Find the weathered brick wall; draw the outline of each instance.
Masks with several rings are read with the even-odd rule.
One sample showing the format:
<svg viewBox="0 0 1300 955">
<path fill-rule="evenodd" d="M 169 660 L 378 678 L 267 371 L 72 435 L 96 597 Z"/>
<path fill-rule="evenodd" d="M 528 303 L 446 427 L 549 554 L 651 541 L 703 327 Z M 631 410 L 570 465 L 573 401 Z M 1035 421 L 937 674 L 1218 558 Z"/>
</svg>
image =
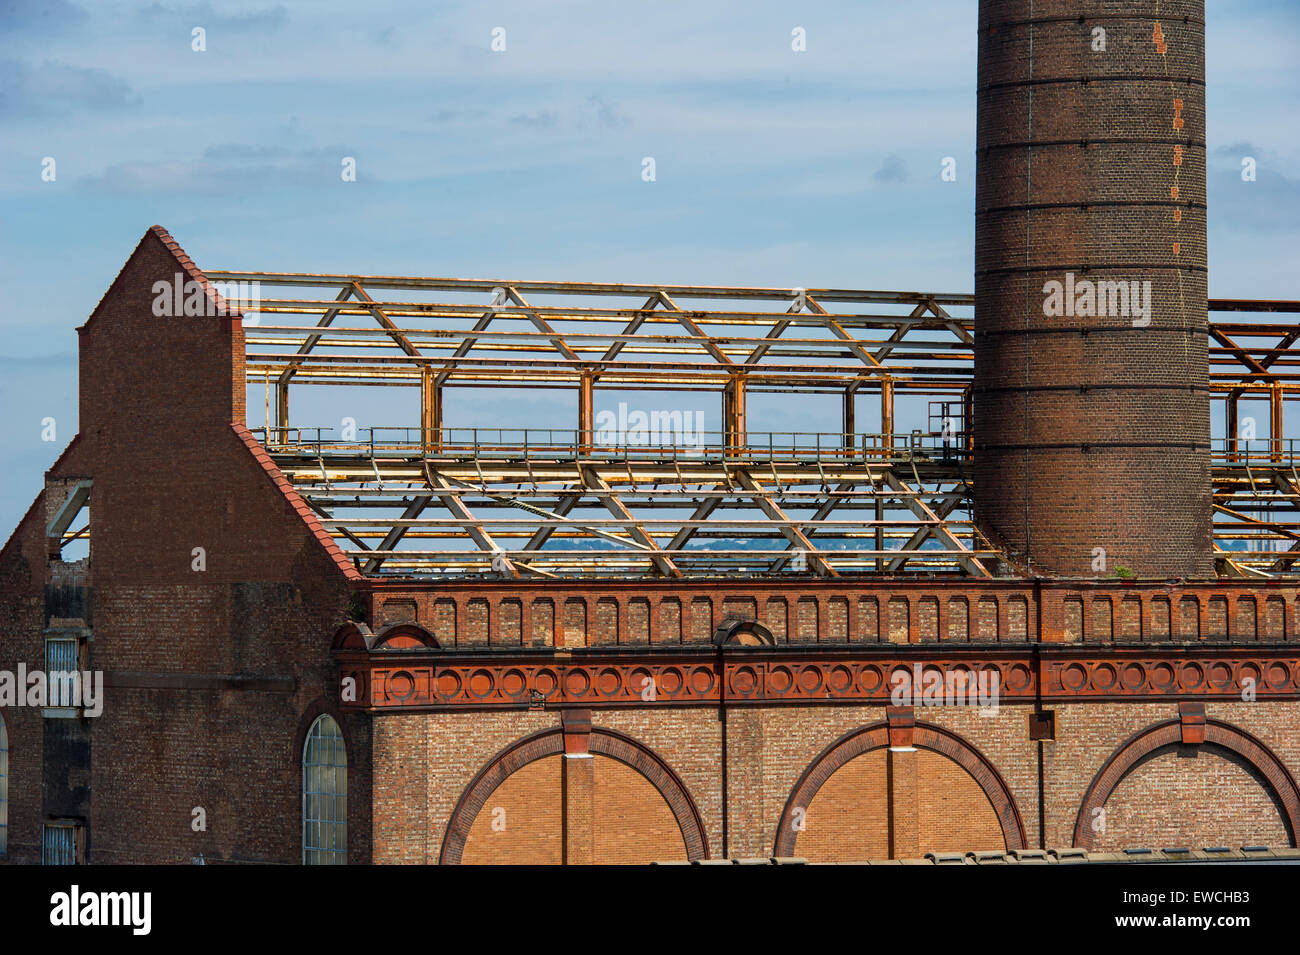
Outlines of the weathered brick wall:
<svg viewBox="0 0 1300 955">
<path fill-rule="evenodd" d="M 1290 838 L 1260 774 L 1253 767 L 1230 754 L 1191 750 L 1185 754 L 1172 749 L 1160 752 L 1124 780 L 1103 806 L 1105 815 L 1092 819 L 1098 826 L 1094 849 L 1115 850 L 1137 846 L 1286 846 Z M 1225 794 L 1231 807 L 1225 810 Z"/>
<path fill-rule="evenodd" d="M 1236 847 L 1251 844 L 1250 832 L 1271 831 L 1278 816 L 1263 805 L 1257 786 L 1245 786 L 1245 773 L 1230 774 L 1238 785 L 1219 789 L 1215 815 L 1205 815 L 1202 804 L 1191 798 L 1204 783 L 1205 774 L 1229 773 L 1228 768 L 1211 769 L 1228 760 L 1205 749 L 1163 774 L 1167 790 L 1159 788 L 1160 773 L 1145 773 L 1141 767 L 1116 791 L 1119 832 L 1106 842 L 1112 844 L 1119 838 L 1134 839 L 1146 846 L 1161 838 L 1173 840 L 1160 845 L 1182 845 L 1192 840 L 1198 847 L 1225 844 Z M 1044 743 L 1046 828 L 1048 845 L 1065 845 L 1071 842 L 1079 810 L 1088 786 L 1102 765 L 1130 736 L 1152 724 L 1178 716 L 1173 704 L 1128 704 L 1104 703 L 1055 706 L 1056 742 Z M 1207 717 L 1228 722 L 1257 738 L 1279 758 L 1294 779 L 1300 779 L 1300 703 L 1216 702 L 1206 705 Z M 1150 799 L 1139 814 L 1151 832 L 1140 836 L 1132 820 L 1140 802 Z M 1108 805 L 1106 824 L 1110 827 L 1112 811 Z"/>
<path fill-rule="evenodd" d="M 297 733 L 303 711 L 313 702 L 311 693 L 284 693 L 241 690 L 168 690 L 119 688 L 111 691 L 104 715 L 94 722 L 94 811 L 90 823 L 94 863 L 187 863 L 202 854 L 206 861 L 296 863 L 301 860 L 302 837 L 301 748 Z M 370 815 L 367 720 L 353 717 L 339 721 L 348 744 L 348 819 L 350 860 L 369 861 Z M 192 811 L 197 806 L 205 811 L 207 832 L 192 832 Z"/>
<path fill-rule="evenodd" d="M 975 498 L 978 518 L 1018 565 L 1038 573 L 1103 576 L 1119 564 L 1146 576 L 1203 576 L 1212 572 L 1207 335 L 1204 0 L 1136 0 L 1131 3 L 982 0 L 980 6 L 977 142 L 974 385 Z M 1150 314 L 1047 313 L 1045 282 L 1071 283 L 1084 282 L 1150 283 Z M 1108 567 L 1093 567 L 1095 548 L 1104 548 Z"/>
<path fill-rule="evenodd" d="M 735 857 L 770 856 L 794 786 L 822 752 L 846 734 L 883 720 L 883 706 L 795 706 L 727 710 L 725 741 L 716 710 L 704 707 L 593 710 L 593 725 L 624 733 L 661 757 L 679 776 L 699 811 L 712 856 L 722 855 L 725 810 L 728 855 Z M 890 792 L 885 748 L 853 758 L 828 780 L 807 807 L 794 852 L 821 862 L 887 857 L 891 845 L 890 813 L 914 812 L 917 840 L 909 853 L 1003 849 L 1001 829 L 990 799 L 967 771 L 948 757 L 922 747 L 914 755 L 914 780 Z M 558 713 L 533 711 L 514 713 L 389 713 L 376 718 L 376 861 L 436 861 L 452 810 L 475 775 L 509 745 L 541 729 L 559 726 Z M 915 718 L 954 734 L 994 766 L 1019 812 L 1029 847 L 1039 845 L 1039 750 L 1041 744 L 1047 847 L 1068 846 L 1087 787 L 1118 746 L 1149 725 L 1177 717 L 1176 704 L 1082 704 L 1056 707 L 1056 740 L 1040 744 L 1029 739 L 1026 706 L 987 711 L 958 707 L 920 707 Z M 1287 844 L 1289 836 L 1258 774 L 1210 748 L 1201 748 L 1195 758 L 1162 755 L 1133 770 L 1106 804 L 1111 834 L 1094 848 L 1141 846 Z M 564 851 L 565 812 L 561 757 L 553 756 L 528 764 L 492 794 L 473 823 L 463 862 L 557 861 Z M 678 858 L 678 839 L 663 837 L 665 806 L 649 784 L 620 770 L 591 819 L 596 855 L 604 861 L 641 861 L 650 857 Z M 1300 772 L 1300 703 L 1212 703 L 1208 716 L 1241 727 L 1275 752 L 1294 777 Z M 491 810 L 504 810 L 505 830 L 491 831 Z"/>
<path fill-rule="evenodd" d="M 44 494 L 39 495 L 0 553 L 0 669 L 15 672 L 19 661 L 43 661 L 45 548 L 44 537 L 45 521 Z M 42 814 L 42 780 L 44 724 L 39 711 L 20 705 L 0 710 L 8 735 L 8 852 L 0 862 L 27 863 L 40 862 L 40 821 Z"/>
<path fill-rule="evenodd" d="M 1293 642 L 1300 638 L 1300 591 L 1293 582 L 1206 581 L 1185 583 L 1105 581 L 1056 582 L 1039 586 L 1024 581 L 956 579 L 945 581 L 803 581 L 779 584 L 765 580 L 693 581 L 580 581 L 447 583 L 434 586 L 396 582 L 372 584 L 372 619 L 381 623 L 415 622 L 429 630 L 443 647 L 553 647 L 558 632 L 559 647 L 704 644 L 721 623 L 756 619 L 770 630 L 778 643 L 896 643 L 900 644 L 1070 642 Z"/>
<path fill-rule="evenodd" d="M 878 748 L 855 758 L 827 781 L 806 808 L 806 814 L 800 823 L 804 828 L 797 837 L 796 851 L 802 856 L 818 862 L 848 862 L 891 857 L 890 827 L 891 795 L 888 774 L 888 752 Z"/>
<path fill-rule="evenodd" d="M 565 757 L 556 754 L 528 764 L 505 780 L 476 818 L 466 842 L 462 863 L 471 865 L 492 864 L 559 865 L 565 861 L 566 817 L 564 802 L 564 781 Z"/>
<path fill-rule="evenodd" d="M 647 864 L 656 860 L 683 861 L 687 859 L 686 847 L 678 824 L 663 796 L 635 769 L 613 759 L 598 756 L 590 763 L 595 777 L 590 820 L 593 864 Z M 581 762 L 567 761 L 570 769 L 581 769 Z"/>
<path fill-rule="evenodd" d="M 312 715 L 339 695 L 329 654 L 332 633 L 347 619 L 352 587 L 336 553 L 322 544 L 320 532 L 233 427 L 243 421 L 243 338 L 239 320 L 219 316 L 161 317 L 153 315 L 154 283 L 199 275 L 166 234 L 150 230 L 81 331 L 81 434 L 48 475 L 51 489 L 66 488 L 73 478 L 91 477 L 91 554 L 93 633 L 88 666 L 106 673 L 104 714 L 75 724 L 91 740 L 85 801 L 92 862 L 186 862 L 201 854 L 211 861 L 248 859 L 293 863 L 301 859 L 301 740 Z M 11 546 L 0 561 L 0 574 L 28 577 L 30 585 L 7 599 L 16 624 L 0 633 L 0 666 L 43 667 L 42 622 L 28 605 L 50 575 L 43 558 L 45 528 L 35 520 L 23 523 L 21 553 Z M 340 718 L 349 753 L 350 851 L 355 862 L 370 859 L 369 716 L 352 713 Z M 40 752 L 20 726 L 14 751 L 20 773 L 13 778 L 15 843 L 39 842 L 39 820 L 32 817 L 29 802 L 42 788 L 42 774 L 29 772 L 31 753 Z M 46 816 L 51 813 L 50 784 L 67 773 L 67 758 L 45 759 Z M 206 809 L 208 831 L 192 832 L 191 811 Z M 73 731 L 72 724 L 44 727 L 45 736 Z M 204 567 L 196 567 L 195 548 L 202 548 Z"/>
<path fill-rule="evenodd" d="M 496 791 L 476 819 L 462 855 L 462 864 L 558 864 L 569 859 L 565 844 L 576 853 L 587 849 L 592 864 L 644 864 L 654 861 L 683 860 L 687 858 L 681 832 L 667 803 L 653 785 L 631 767 L 605 756 L 595 756 L 589 761 L 573 760 L 557 755 L 534 761 L 510 776 Z M 579 792 L 582 784 L 565 777 L 590 773 L 590 795 Z"/>
<path fill-rule="evenodd" d="M 721 855 L 722 805 L 721 778 L 722 726 L 715 710 L 704 708 L 634 710 L 597 710 L 592 713 L 593 725 L 625 733 L 659 755 L 680 778 L 700 815 L 711 856 Z"/>
<path fill-rule="evenodd" d="M 373 842 L 375 863 L 429 864 L 438 862 L 447 825 L 453 809 L 473 776 L 510 742 L 558 724 L 554 713 L 505 712 L 477 714 L 459 713 L 395 715 L 379 715 L 374 718 L 373 785 Z"/>
<path fill-rule="evenodd" d="M 816 862 L 849 862 L 891 857 L 890 823 L 892 813 L 906 810 L 893 804 L 895 797 L 890 785 L 887 751 L 883 747 L 854 758 L 831 777 L 807 807 L 795 852 Z M 915 759 L 914 803 L 919 840 L 915 853 L 965 851 L 1003 851 L 1003 835 L 991 803 L 970 774 L 947 757 L 921 749 L 910 758 Z"/>
</svg>

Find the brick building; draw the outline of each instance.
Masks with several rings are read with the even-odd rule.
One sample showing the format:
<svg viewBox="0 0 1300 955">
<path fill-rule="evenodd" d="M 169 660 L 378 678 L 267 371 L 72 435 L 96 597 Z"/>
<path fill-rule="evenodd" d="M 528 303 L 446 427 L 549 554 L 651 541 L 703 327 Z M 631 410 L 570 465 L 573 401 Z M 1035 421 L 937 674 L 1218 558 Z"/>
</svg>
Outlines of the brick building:
<svg viewBox="0 0 1300 955">
<path fill-rule="evenodd" d="M 1209 514 L 1295 472 L 1279 441 L 1245 478 L 1250 447 L 1210 448 L 1213 362 L 1250 359 L 1260 369 L 1220 394 L 1231 421 L 1240 388 L 1273 386 L 1278 436 L 1287 382 L 1269 378 L 1264 345 L 1217 358 L 1206 346 L 1202 12 L 1198 3 L 1081 4 L 982 2 L 976 303 L 980 335 L 947 311 L 961 296 L 898 298 L 902 317 L 879 319 L 885 293 L 797 289 L 768 320 L 766 339 L 715 333 L 757 305 L 681 310 L 683 298 L 760 300 L 779 291 L 585 286 L 201 271 L 161 227 L 149 230 L 80 331 L 80 431 L 46 474 L 45 486 L 0 553 L 0 670 L 103 672 L 102 713 L 68 700 L 0 700 L 0 852 L 5 862 L 609 863 L 779 856 L 837 861 L 1057 847 L 1296 846 L 1300 823 L 1300 584 L 1285 553 L 1235 552 Z M 647 384 L 716 389 L 725 415 L 720 443 L 682 456 L 653 441 L 598 441 L 597 390 Z M 579 422 L 571 440 L 464 440 L 443 422 L 444 389 L 523 381 L 576 388 Z M 414 439 L 324 438 L 290 425 L 290 384 L 406 384 L 422 396 Z M 1158 289 L 1149 326 L 1106 316 L 1055 326 L 1024 305 L 1040 277 L 1073 270 L 1135 275 Z M 845 394 L 836 447 L 775 446 L 745 426 L 746 394 L 792 388 Z M 895 395 L 954 394 L 934 434 L 896 431 Z M 942 335 L 960 369 L 926 370 L 890 351 L 904 335 Z M 342 287 L 337 299 L 222 297 L 220 284 L 246 280 L 284 288 Z M 524 300 L 535 293 L 646 298 L 643 305 L 578 310 Z M 1112 55 L 1087 84 L 1090 41 L 1096 25 L 1108 28 Z M 493 297 L 494 306 L 413 301 L 427 290 Z M 682 378 L 680 353 L 654 366 L 650 350 L 690 346 L 704 358 Z M 575 322 L 614 322 L 625 331 L 592 342 L 570 332 Z M 251 430 L 248 397 L 265 380 L 267 427 Z M 879 396 L 879 427 L 860 429 L 858 393 Z M 1174 145 L 1183 192 L 1169 199 Z M 742 498 L 760 520 L 727 516 Z M 1095 126 L 1053 130 L 1056 115 Z M 430 315 L 457 331 L 416 327 Z M 727 544 L 749 533 L 758 550 Z"/>
</svg>

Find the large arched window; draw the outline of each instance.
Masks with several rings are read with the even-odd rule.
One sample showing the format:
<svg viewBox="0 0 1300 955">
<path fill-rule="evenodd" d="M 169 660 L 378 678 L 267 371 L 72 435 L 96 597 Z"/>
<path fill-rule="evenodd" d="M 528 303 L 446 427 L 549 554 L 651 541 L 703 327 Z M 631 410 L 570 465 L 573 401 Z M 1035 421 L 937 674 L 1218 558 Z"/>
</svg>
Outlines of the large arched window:
<svg viewBox="0 0 1300 955">
<path fill-rule="evenodd" d="M 0 717 L 0 857 L 7 855 L 7 821 L 8 789 L 8 748 L 7 731 L 3 717 Z"/>
<path fill-rule="evenodd" d="M 345 864 L 347 859 L 347 827 L 346 823 L 347 761 L 344 739 L 335 720 L 328 715 L 321 715 L 312 725 L 304 744 L 303 759 L 303 860 L 305 864 Z"/>
</svg>

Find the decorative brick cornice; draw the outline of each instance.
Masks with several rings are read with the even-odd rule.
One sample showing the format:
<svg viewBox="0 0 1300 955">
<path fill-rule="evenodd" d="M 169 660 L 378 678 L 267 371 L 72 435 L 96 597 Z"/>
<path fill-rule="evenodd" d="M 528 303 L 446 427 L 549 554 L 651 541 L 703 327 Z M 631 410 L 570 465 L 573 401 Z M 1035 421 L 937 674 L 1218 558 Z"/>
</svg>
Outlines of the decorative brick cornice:
<svg viewBox="0 0 1300 955">
<path fill-rule="evenodd" d="M 553 707 L 726 706 L 845 703 L 890 704 L 892 691 L 906 675 L 919 707 L 938 701 L 922 698 L 922 687 L 966 686 L 968 703 L 974 703 L 976 687 L 996 691 L 997 705 L 1067 702 L 1224 700 L 1300 700 L 1300 649 L 1293 646 L 1205 646 L 1068 648 L 1031 645 L 1017 648 L 995 647 L 944 648 L 742 647 L 719 652 L 716 648 L 577 650 L 562 656 L 552 651 L 341 651 L 336 654 L 341 677 L 355 677 L 359 691 L 353 708 L 378 710 L 501 709 L 526 708 L 538 698 Z"/>
<path fill-rule="evenodd" d="M 565 643 L 589 647 L 672 646 L 709 643 L 720 627 L 737 618 L 764 628 L 773 644 L 865 645 L 900 644 L 970 645 L 1044 643 L 1078 646 L 1119 643 L 1164 644 L 1264 643 L 1300 645 L 1300 589 L 1294 580 L 1140 581 L 1127 579 L 1081 580 L 918 578 L 866 575 L 836 578 L 616 579 L 391 581 L 368 578 L 356 585 L 369 599 L 373 627 L 391 618 L 389 606 L 401 605 L 397 617 L 415 620 L 434 631 L 440 645 L 449 649 L 540 647 L 551 645 L 566 609 L 581 608 L 576 621 L 563 624 Z M 479 609 L 473 621 L 465 611 L 471 604 Z"/>
</svg>

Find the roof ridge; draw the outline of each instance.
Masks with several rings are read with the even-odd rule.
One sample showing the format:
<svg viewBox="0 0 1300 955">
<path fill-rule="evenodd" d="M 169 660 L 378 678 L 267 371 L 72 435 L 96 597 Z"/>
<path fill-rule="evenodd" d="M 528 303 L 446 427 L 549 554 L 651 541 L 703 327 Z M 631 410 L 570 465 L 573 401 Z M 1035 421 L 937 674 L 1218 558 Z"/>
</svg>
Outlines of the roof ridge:
<svg viewBox="0 0 1300 955">
<path fill-rule="evenodd" d="M 123 274 L 146 242 L 153 236 L 170 252 L 180 268 L 189 279 L 199 284 L 214 310 L 212 314 L 232 318 L 244 319 L 242 312 L 233 309 L 204 273 L 173 237 L 166 228 L 155 223 L 144 234 L 124 263 L 115 277 L 90 313 L 85 324 L 93 320 L 117 285 Z"/>
<path fill-rule="evenodd" d="M 224 316 L 243 318 L 242 314 L 232 310 L 225 299 L 212 284 L 206 275 L 165 228 L 158 224 L 153 224 L 145 235 L 154 234 L 172 254 L 190 278 L 201 285 L 217 310 L 216 314 Z"/>
</svg>

